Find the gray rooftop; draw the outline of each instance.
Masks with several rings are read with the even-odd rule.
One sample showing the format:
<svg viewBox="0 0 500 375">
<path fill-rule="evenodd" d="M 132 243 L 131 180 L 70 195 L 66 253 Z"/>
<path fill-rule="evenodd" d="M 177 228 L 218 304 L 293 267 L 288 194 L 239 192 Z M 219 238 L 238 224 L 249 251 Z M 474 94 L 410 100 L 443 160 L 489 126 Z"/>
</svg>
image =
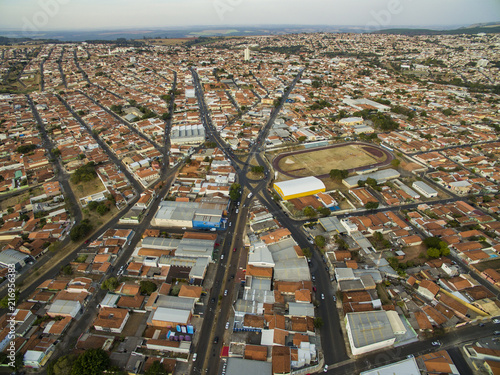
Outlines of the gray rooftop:
<svg viewBox="0 0 500 375">
<path fill-rule="evenodd" d="M 288 307 L 289 305 L 289 311 L 288 315 L 291 316 L 297 316 L 299 317 L 303 316 L 314 317 L 314 305 L 310 303 L 289 302 Z"/>
<path fill-rule="evenodd" d="M 182 240 L 170 238 L 147 237 L 146 237 L 142 240 L 142 247 L 147 248 L 165 250 L 169 250 L 176 249 L 179 245 L 181 241 Z"/>
<path fill-rule="evenodd" d="M 361 175 L 356 175 L 347 178 L 342 181 L 349 186 L 357 186 L 357 182 L 360 180 L 365 181 L 369 178 L 375 179 L 378 183 L 382 183 L 390 179 L 398 178 L 401 174 L 399 172 L 393 169 L 387 169 L 374 172 Z"/>
<path fill-rule="evenodd" d="M 395 338 L 389 319 L 385 311 L 370 311 L 364 312 L 348 313 L 346 317 L 348 322 L 353 345 L 357 348 L 361 348 L 375 343 Z"/>
<path fill-rule="evenodd" d="M 340 233 L 347 233 L 347 232 L 346 228 L 342 225 L 337 217 L 333 216 L 329 216 L 329 217 L 320 218 L 319 221 L 320 223 L 327 232 L 331 232 L 336 231 Z"/>
<path fill-rule="evenodd" d="M 272 363 L 262 361 L 250 360 L 239 358 L 229 357 L 227 363 L 226 371 L 226 375 L 253 375 L 257 374 L 262 375 L 272 375 Z"/>
</svg>

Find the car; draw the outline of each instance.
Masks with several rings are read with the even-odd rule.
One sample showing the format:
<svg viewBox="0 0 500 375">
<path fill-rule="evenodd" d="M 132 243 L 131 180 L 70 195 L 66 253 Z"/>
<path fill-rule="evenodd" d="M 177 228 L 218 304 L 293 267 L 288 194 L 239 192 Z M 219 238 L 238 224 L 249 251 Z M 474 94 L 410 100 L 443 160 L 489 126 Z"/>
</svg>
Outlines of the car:
<svg viewBox="0 0 500 375">
<path fill-rule="evenodd" d="M 227 323 L 226 321 L 225 329 L 227 330 L 229 327 L 229 323 L 230 325 L 229 320 Z"/>
<path fill-rule="evenodd" d="M 494 331 L 494 335 L 500 335 L 500 331 Z"/>
<path fill-rule="evenodd" d="M 236 209 L 236 214 L 240 213 L 239 212 L 239 209 Z"/>
<path fill-rule="evenodd" d="M 430 344 L 433 346 L 440 346 L 441 345 L 440 341 L 434 341 Z"/>
<path fill-rule="evenodd" d="M 333 301 L 336 302 L 337 298 L 336 300 L 336 296 L 333 296 Z"/>
<path fill-rule="evenodd" d="M 497 324 L 500 323 L 500 319 L 493 319 L 493 323 Z"/>
<path fill-rule="evenodd" d="M 479 327 L 483 327 L 486 325 L 484 323 L 480 323 L 479 326 Z"/>
<path fill-rule="evenodd" d="M 227 288 L 224 292 L 224 296 L 227 296 L 228 292 Z"/>
<path fill-rule="evenodd" d="M 87 240 L 83 243 L 88 244 L 90 240 Z"/>
<path fill-rule="evenodd" d="M 313 290 L 315 293 L 317 289 L 314 285 Z"/>
<path fill-rule="evenodd" d="M 197 353 L 194 353 L 192 359 L 193 362 L 195 362 L 197 358 Z"/>
<path fill-rule="evenodd" d="M 325 298 L 324 294 L 321 294 L 321 299 L 324 300 Z"/>
<path fill-rule="evenodd" d="M 186 230 L 188 228 L 186 227 L 182 227 L 182 230 Z"/>
<path fill-rule="evenodd" d="M 231 227 L 232 223 L 233 222 L 229 222 L 229 227 Z"/>
<path fill-rule="evenodd" d="M 237 248 L 233 248 L 233 252 L 236 252 Z"/>
<path fill-rule="evenodd" d="M 323 371 L 324 372 L 328 372 L 328 365 L 325 364 Z"/>
<path fill-rule="evenodd" d="M 211 298 L 211 303 L 215 303 L 215 298 Z"/>
<path fill-rule="evenodd" d="M 217 344 L 219 340 L 219 337 L 217 336 L 215 337 L 213 342 L 215 343 L 213 344 Z"/>
<path fill-rule="evenodd" d="M 221 254 L 221 255 L 220 259 L 223 260 L 224 258 L 224 254 Z"/>
</svg>

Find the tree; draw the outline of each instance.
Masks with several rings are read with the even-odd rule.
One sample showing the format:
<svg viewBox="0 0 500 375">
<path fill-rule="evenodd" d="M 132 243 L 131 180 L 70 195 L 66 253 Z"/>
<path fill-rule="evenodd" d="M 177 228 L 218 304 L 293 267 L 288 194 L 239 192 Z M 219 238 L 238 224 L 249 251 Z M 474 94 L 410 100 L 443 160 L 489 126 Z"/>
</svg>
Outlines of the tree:
<svg viewBox="0 0 500 375">
<path fill-rule="evenodd" d="M 400 160 L 395 158 L 395 160 L 394 158 L 391 162 L 392 167 L 396 168 L 399 167 L 399 166 L 401 162 Z"/>
<path fill-rule="evenodd" d="M 62 268 L 62 272 L 66 275 L 72 275 L 73 273 L 73 271 L 71 265 L 67 264 L 69 265 L 66 265 L 66 266 Z"/>
<path fill-rule="evenodd" d="M 360 187 L 364 187 L 366 184 L 365 180 L 358 180 L 357 185 Z"/>
<path fill-rule="evenodd" d="M 152 365 L 150 367 L 145 373 L 145 375 L 168 375 L 168 374 L 162 363 L 159 361 L 154 361 Z"/>
<path fill-rule="evenodd" d="M 322 318 L 320 317 L 315 317 L 313 323 L 315 328 L 320 329 L 321 329 L 324 323 L 323 322 Z"/>
<path fill-rule="evenodd" d="M 323 248 L 325 246 L 326 242 L 326 241 L 325 237 L 321 236 L 322 235 L 317 235 L 315 238 L 315 242 L 318 247 Z"/>
<path fill-rule="evenodd" d="M 77 184 L 80 182 L 84 182 L 91 181 L 97 177 L 97 174 L 94 167 L 94 162 L 89 162 L 76 170 L 71 177 L 71 181 L 73 184 Z"/>
<path fill-rule="evenodd" d="M 229 196 L 232 201 L 238 201 L 241 196 L 241 185 L 237 183 L 233 183 L 230 188 L 229 195 Z"/>
<path fill-rule="evenodd" d="M 348 170 L 333 169 L 329 172 L 331 179 L 335 180 L 340 181 L 348 176 L 349 173 Z"/>
<path fill-rule="evenodd" d="M 54 361 L 50 362 L 47 368 L 47 375 L 71 375 L 72 368 L 77 356 L 70 354 L 69 355 L 65 355 L 61 357 Z"/>
<path fill-rule="evenodd" d="M 298 139 L 299 142 L 303 142 L 308 138 L 305 136 L 300 136 Z"/>
<path fill-rule="evenodd" d="M 370 210 L 375 209 L 377 209 L 379 206 L 379 202 L 367 202 L 364 206 L 365 208 Z"/>
<path fill-rule="evenodd" d="M 9 295 L 5 295 L 0 301 L 0 308 L 5 308 L 9 307 L 9 302 L 10 300 Z M 19 298 L 19 291 L 17 290 L 15 290 L 14 297 L 14 302 L 16 306 Z"/>
<path fill-rule="evenodd" d="M 80 224 L 76 225 L 71 229 L 70 236 L 71 240 L 75 242 L 85 237 L 86 236 L 91 232 L 93 227 L 89 219 L 84 219 Z"/>
<path fill-rule="evenodd" d="M 96 210 L 101 216 L 103 216 L 108 212 L 110 211 L 110 207 L 109 209 L 108 205 L 102 203 L 100 204 L 99 204 Z"/>
<path fill-rule="evenodd" d="M 366 182 L 367 185 L 373 188 L 375 188 L 378 184 L 376 180 L 374 178 L 368 177 L 365 182 Z"/>
<path fill-rule="evenodd" d="M 429 258 L 439 258 L 441 254 L 440 250 L 436 248 L 431 247 L 427 249 L 427 254 Z"/>
<path fill-rule="evenodd" d="M 101 284 L 101 289 L 106 290 L 113 291 L 118 287 L 119 283 L 116 277 L 111 277 L 107 279 Z"/>
<path fill-rule="evenodd" d="M 77 358 L 74 363 L 72 368 L 71 375 L 101 375 L 109 366 L 110 361 L 108 355 L 104 350 L 99 348 L 100 349 L 89 349 L 79 356 Z"/>
<path fill-rule="evenodd" d="M 306 258 L 311 258 L 312 256 L 312 252 L 310 248 L 306 247 L 307 248 L 302 248 L 302 252 Z"/>
<path fill-rule="evenodd" d="M 157 285 L 154 283 L 148 280 L 144 280 L 140 282 L 140 292 L 144 294 L 151 295 L 157 289 Z"/>
<path fill-rule="evenodd" d="M 326 217 L 327 215 L 328 217 L 331 213 L 330 209 L 329 209 L 326 207 L 322 207 L 317 210 L 319 214 L 320 214 Z"/>
<path fill-rule="evenodd" d="M 312 207 L 308 206 L 304 208 L 303 212 L 305 216 L 310 217 L 314 217 L 316 216 L 316 212 Z"/>
</svg>

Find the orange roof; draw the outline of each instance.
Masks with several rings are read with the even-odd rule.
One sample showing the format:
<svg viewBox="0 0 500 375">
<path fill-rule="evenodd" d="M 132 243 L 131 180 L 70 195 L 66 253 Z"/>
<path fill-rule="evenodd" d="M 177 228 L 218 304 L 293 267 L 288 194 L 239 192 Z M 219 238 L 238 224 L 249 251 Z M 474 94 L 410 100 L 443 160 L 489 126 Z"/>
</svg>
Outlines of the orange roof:
<svg viewBox="0 0 500 375">
<path fill-rule="evenodd" d="M 271 267 L 257 267 L 252 265 L 248 265 L 246 269 L 246 274 L 249 276 L 260 277 L 267 278 L 271 278 L 273 273 L 273 268 Z"/>
<path fill-rule="evenodd" d="M 455 364 L 454 363 L 449 355 L 446 350 L 439 350 L 441 351 L 434 352 L 417 357 L 422 360 L 425 366 L 428 373 L 442 373 L 444 374 L 453 373 L 454 370 L 450 366 Z"/>
<path fill-rule="evenodd" d="M 416 311 L 414 314 L 420 329 L 423 330 L 428 330 L 432 329 L 432 325 L 424 312 L 420 311 Z"/>
<path fill-rule="evenodd" d="M 203 288 L 200 286 L 182 284 L 181 288 L 178 294 L 178 297 L 184 297 L 195 298 L 197 299 L 201 297 L 201 295 Z"/>
<path fill-rule="evenodd" d="M 290 347 L 282 346 L 272 346 L 272 370 L 273 374 L 289 374 L 291 371 L 291 358 Z"/>
<path fill-rule="evenodd" d="M 256 345 L 246 345 L 245 348 L 244 358 L 246 359 L 253 360 L 266 361 L 267 359 L 267 352 L 268 350 L 266 346 Z"/>
<path fill-rule="evenodd" d="M 439 291 L 440 289 L 440 287 L 433 282 L 429 280 L 424 280 L 420 282 L 419 288 L 424 288 L 428 290 L 435 296 Z"/>
<path fill-rule="evenodd" d="M 124 309 L 104 307 L 100 311 L 98 315 L 93 324 L 95 326 L 106 328 L 118 328 L 122 326 L 123 320 L 127 318 L 128 314 L 128 310 Z"/>
<path fill-rule="evenodd" d="M 310 290 L 306 289 L 302 289 L 300 290 L 296 290 L 295 293 L 295 301 L 298 302 L 311 302 L 311 294 Z"/>
</svg>

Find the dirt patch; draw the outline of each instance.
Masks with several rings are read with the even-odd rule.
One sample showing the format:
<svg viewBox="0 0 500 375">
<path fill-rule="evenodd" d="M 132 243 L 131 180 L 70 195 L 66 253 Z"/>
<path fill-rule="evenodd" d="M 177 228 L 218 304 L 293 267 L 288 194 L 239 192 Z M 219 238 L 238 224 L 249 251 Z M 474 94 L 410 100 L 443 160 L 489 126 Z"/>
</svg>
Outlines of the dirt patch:
<svg viewBox="0 0 500 375">
<path fill-rule="evenodd" d="M 10 207 L 14 207 L 17 204 L 25 202 L 29 200 L 30 196 L 28 189 L 25 190 L 25 191 L 19 194 L 5 199 L 0 202 L 0 208 L 1 210 L 5 210 Z"/>
<path fill-rule="evenodd" d="M 310 150 L 305 150 L 278 155 L 273 162 L 274 168 L 284 174 L 294 177 L 317 176 L 325 176 L 333 169 L 343 169 L 354 170 L 371 166 L 381 166 L 389 163 L 392 159 L 392 155 L 386 151 L 370 145 L 358 144 L 353 143 L 326 147 Z"/>
<path fill-rule="evenodd" d="M 422 245 L 407 247 L 402 250 L 406 253 L 404 259 L 400 262 L 405 262 L 412 261 L 417 264 L 424 263 L 426 259 L 422 258 L 419 258 L 419 255 L 423 253 L 425 254 L 427 249 L 425 245 L 421 244 Z"/>
<path fill-rule="evenodd" d="M 146 318 L 147 314 L 141 313 L 131 313 L 127 322 L 121 334 L 121 336 L 127 337 L 131 337 L 136 335 L 138 327 L 139 327 L 145 318 Z"/>
<path fill-rule="evenodd" d="M 70 186 L 75 195 L 78 200 L 81 198 L 107 190 L 99 178 L 96 178 L 91 181 L 81 182 L 77 184 L 73 184 L 70 179 Z"/>
</svg>

